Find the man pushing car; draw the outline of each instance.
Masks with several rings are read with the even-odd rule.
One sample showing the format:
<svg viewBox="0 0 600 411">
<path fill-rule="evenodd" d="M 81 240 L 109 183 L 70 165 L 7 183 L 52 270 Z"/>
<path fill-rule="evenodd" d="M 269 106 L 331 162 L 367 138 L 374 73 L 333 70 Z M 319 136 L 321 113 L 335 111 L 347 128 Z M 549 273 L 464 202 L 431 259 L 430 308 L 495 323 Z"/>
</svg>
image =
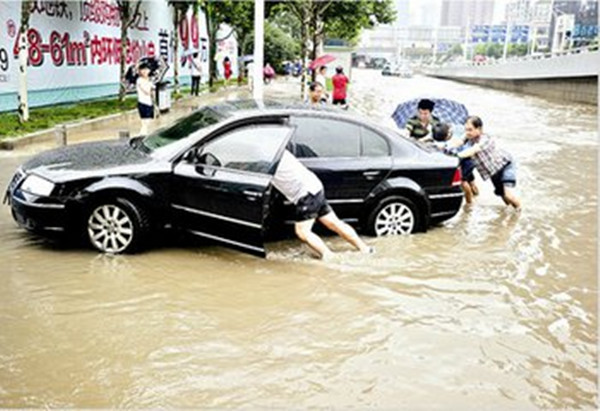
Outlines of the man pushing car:
<svg viewBox="0 0 600 411">
<path fill-rule="evenodd" d="M 311 230 L 316 219 L 329 229 L 338 234 L 362 253 L 371 253 L 375 251 L 365 243 L 351 226 L 341 221 L 329 205 L 324 195 L 324 189 L 323 185 L 316 175 L 307 168 L 287 150 L 285 150 L 272 180 L 274 187 L 279 191 L 291 202 L 295 205 L 295 232 L 299 239 L 307 244 L 318 253 L 321 259 L 328 259 L 334 254 L 320 237 Z"/>
</svg>

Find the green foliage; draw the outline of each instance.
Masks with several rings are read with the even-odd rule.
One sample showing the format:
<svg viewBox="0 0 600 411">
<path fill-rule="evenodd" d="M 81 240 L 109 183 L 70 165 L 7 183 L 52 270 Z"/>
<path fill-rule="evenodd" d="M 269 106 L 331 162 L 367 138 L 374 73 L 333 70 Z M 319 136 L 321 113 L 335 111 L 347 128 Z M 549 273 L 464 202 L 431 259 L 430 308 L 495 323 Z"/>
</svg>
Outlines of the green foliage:
<svg viewBox="0 0 600 411">
<path fill-rule="evenodd" d="M 296 39 L 301 39 L 301 17 L 303 9 L 307 14 L 307 33 L 310 38 L 316 29 L 318 36 L 324 35 L 330 38 L 338 38 L 352 42 L 356 42 L 363 28 L 371 28 L 377 24 L 388 24 L 395 20 L 396 14 L 393 0 L 293 0 L 289 1 L 273 1 L 268 9 L 271 21 Z"/>
<path fill-rule="evenodd" d="M 503 55 L 504 50 L 504 46 L 501 44 L 488 44 L 486 48 L 485 55 L 488 57 L 498 59 L 502 57 Z"/>
<path fill-rule="evenodd" d="M 88 102 L 70 105 L 45 107 L 32 109 L 30 113 L 30 120 L 20 125 L 17 113 L 15 112 L 0 113 L 0 139 L 22 135 L 50 128 L 63 123 L 95 118 L 133 109 L 137 106 L 137 98 L 133 96 L 120 103 L 117 99 L 104 100 Z"/>
<path fill-rule="evenodd" d="M 300 46 L 297 41 L 287 34 L 280 28 L 268 22 L 265 22 L 264 31 L 265 35 L 264 54 L 264 62 L 269 63 L 276 71 L 281 72 L 283 61 L 296 59 L 300 54 Z M 249 42 L 249 47 L 253 49 L 253 37 Z"/>
<path fill-rule="evenodd" d="M 276 4 L 270 14 L 269 22 L 283 31 L 298 42 L 298 44 L 300 43 L 302 34 L 300 20 L 283 4 Z"/>
<path fill-rule="evenodd" d="M 510 44 L 507 53 L 510 56 L 523 56 L 527 55 L 528 50 L 528 46 L 525 44 Z"/>
<path fill-rule="evenodd" d="M 462 55 L 463 53 L 463 49 L 461 45 L 459 44 L 454 44 L 447 53 L 453 56 L 458 55 Z"/>
<path fill-rule="evenodd" d="M 476 54 L 484 55 L 488 57 L 498 59 L 503 57 L 504 48 L 504 44 L 494 43 L 488 43 L 486 44 L 478 44 L 474 50 Z M 527 54 L 528 48 L 526 44 L 509 44 L 507 51 L 507 57 L 518 56 L 523 56 Z"/>
<path fill-rule="evenodd" d="M 333 1 L 330 7 L 329 6 L 321 18 L 325 24 L 324 28 L 326 37 L 343 39 L 355 44 L 361 33 L 362 29 L 368 28 L 372 28 L 377 24 L 388 24 L 393 22 L 396 18 L 396 13 L 393 1 L 391 0 L 372 1 L 368 0 L 345 0 L 341 1 Z"/>
</svg>

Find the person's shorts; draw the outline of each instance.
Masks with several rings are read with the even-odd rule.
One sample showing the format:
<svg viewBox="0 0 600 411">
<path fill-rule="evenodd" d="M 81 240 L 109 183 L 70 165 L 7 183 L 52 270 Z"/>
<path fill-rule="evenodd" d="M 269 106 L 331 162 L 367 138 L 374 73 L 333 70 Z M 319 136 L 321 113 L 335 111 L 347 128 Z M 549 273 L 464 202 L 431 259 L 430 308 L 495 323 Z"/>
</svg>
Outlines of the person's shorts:
<svg viewBox="0 0 600 411">
<path fill-rule="evenodd" d="M 460 160 L 460 165 L 462 177 L 462 181 L 471 182 L 473 182 L 475 178 L 474 173 L 475 166 L 472 159 L 469 158 L 465 158 Z"/>
<path fill-rule="evenodd" d="M 299 199 L 296 205 L 296 221 L 299 222 L 315 219 L 330 213 L 332 209 L 326 201 L 323 190 L 322 190 L 315 194 L 308 194 Z"/>
<path fill-rule="evenodd" d="M 516 166 L 513 162 L 509 162 L 500 170 L 494 174 L 491 178 L 493 184 L 495 188 L 494 193 L 499 196 L 504 196 L 505 193 L 504 188 L 507 187 L 516 187 Z"/>
<path fill-rule="evenodd" d="M 152 105 L 148 105 L 138 102 L 138 111 L 141 119 L 153 119 L 154 117 L 154 109 Z"/>
<path fill-rule="evenodd" d="M 346 100 L 345 98 L 343 99 L 333 99 L 333 105 L 341 104 L 342 105 L 346 105 L 347 103 L 346 104 Z"/>
</svg>

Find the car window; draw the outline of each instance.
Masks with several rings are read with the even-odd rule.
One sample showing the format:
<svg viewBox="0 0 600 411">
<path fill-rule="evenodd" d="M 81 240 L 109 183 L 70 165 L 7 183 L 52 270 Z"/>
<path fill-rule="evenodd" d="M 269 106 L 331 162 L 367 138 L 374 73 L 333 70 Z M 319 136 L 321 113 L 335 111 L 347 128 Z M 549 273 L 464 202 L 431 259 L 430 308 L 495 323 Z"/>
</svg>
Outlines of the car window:
<svg viewBox="0 0 600 411">
<path fill-rule="evenodd" d="M 202 131 L 206 128 L 213 125 L 222 120 L 224 116 L 219 114 L 210 108 L 206 107 L 197 111 L 177 122 L 173 125 L 167 128 L 159 130 L 151 134 L 143 140 L 143 145 L 150 150 L 154 150 Z"/>
<path fill-rule="evenodd" d="M 360 156 L 360 126 L 343 121 L 321 118 L 297 117 L 291 120 L 292 124 L 298 126 L 293 138 L 295 155 L 300 158 L 305 157 L 356 157 Z"/>
<path fill-rule="evenodd" d="M 362 144 L 362 156 L 371 157 L 376 157 L 389 156 L 390 152 L 388 144 L 385 138 L 373 131 L 363 126 L 361 130 Z"/>
<path fill-rule="evenodd" d="M 197 156 L 200 162 L 212 166 L 262 173 L 269 173 L 278 151 L 291 131 L 289 127 L 269 125 L 240 128 L 222 135 L 202 146 Z"/>
</svg>

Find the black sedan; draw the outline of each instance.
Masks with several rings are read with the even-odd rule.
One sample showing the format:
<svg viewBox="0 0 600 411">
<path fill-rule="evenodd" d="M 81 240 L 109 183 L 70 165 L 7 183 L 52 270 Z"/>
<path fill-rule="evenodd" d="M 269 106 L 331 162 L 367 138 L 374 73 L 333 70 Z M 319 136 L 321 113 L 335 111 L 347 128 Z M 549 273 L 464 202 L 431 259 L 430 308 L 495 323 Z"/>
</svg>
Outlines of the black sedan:
<svg viewBox="0 0 600 411">
<path fill-rule="evenodd" d="M 19 168 L 9 184 L 6 195 L 15 219 L 24 228 L 37 233 L 63 233 L 72 238 L 80 236 L 101 252 L 112 253 L 132 252 L 141 248 L 152 233 L 165 228 L 177 229 L 258 255 L 265 256 L 264 241 L 265 233 L 274 231 L 293 221 L 291 204 L 286 204 L 270 184 L 282 153 L 287 148 L 322 180 L 328 200 L 340 218 L 375 236 L 405 234 L 425 230 L 430 226 L 450 218 L 458 212 L 462 201 L 458 161 L 403 137 L 394 130 L 384 128 L 356 115 L 331 111 L 289 107 L 248 108 L 248 102 L 234 102 L 200 109 L 173 124 L 144 138 L 88 143 L 58 148 L 33 157 Z"/>
</svg>

